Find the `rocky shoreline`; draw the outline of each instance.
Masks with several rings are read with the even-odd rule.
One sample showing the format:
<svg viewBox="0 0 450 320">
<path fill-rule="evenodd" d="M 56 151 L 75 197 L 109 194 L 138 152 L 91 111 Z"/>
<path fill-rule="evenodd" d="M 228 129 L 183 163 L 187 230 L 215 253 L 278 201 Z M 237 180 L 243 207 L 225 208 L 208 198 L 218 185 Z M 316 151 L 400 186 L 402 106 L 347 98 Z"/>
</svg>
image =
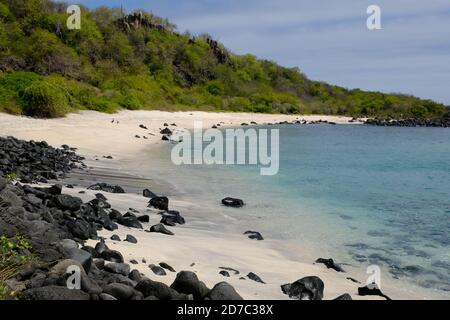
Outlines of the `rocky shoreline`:
<svg viewBox="0 0 450 320">
<path fill-rule="evenodd" d="M 375 126 L 380 126 L 403 127 L 427 127 L 446 128 L 450 128 L 450 114 L 446 116 L 441 118 L 428 119 L 420 118 L 399 119 L 395 120 L 389 119 L 367 119 L 364 124 Z"/>
<path fill-rule="evenodd" d="M 21 253 L 34 257 L 10 277 L 2 279 L 15 298 L 29 300 L 241 300 L 242 296 L 228 283 L 224 281 L 215 284 L 211 289 L 192 271 L 180 271 L 171 285 L 152 280 L 131 266 L 140 263 L 134 259 L 127 264 L 122 253 L 109 247 L 98 232 L 102 230 L 115 231 L 121 226 L 146 232 L 157 232 L 169 237 L 175 234 L 169 229 L 186 223 L 180 212 L 169 209 L 169 198 L 160 197 L 147 189 L 143 190 L 142 197 L 147 199 L 149 207 L 160 210 L 161 222 L 155 225 L 149 225 L 149 216 L 132 209 L 123 214 L 108 203 L 108 194 L 125 193 L 121 187 L 104 183 L 93 184 L 87 190 L 96 190 L 95 198 L 85 203 L 81 198 L 62 193 L 64 188 L 72 189 L 73 185 L 48 184 L 44 187 L 32 183 L 47 183 L 51 180 L 64 178 L 72 170 L 86 168 L 82 157 L 78 156 L 74 149 L 65 145 L 60 149 L 55 149 L 44 142 L 24 141 L 10 137 L 1 139 L 2 149 L 0 167 L 0 234 L 9 239 L 19 235 L 28 241 L 31 250 Z M 324 283 L 318 276 L 308 276 L 289 284 L 280 284 L 280 290 L 290 298 L 304 300 L 321 300 L 324 295 Z M 164 262 L 150 264 L 149 268 L 155 275 L 160 276 L 176 270 Z M 385 297 L 377 288 L 360 287 L 358 291 L 360 295 L 377 295 Z M 225 198 L 223 204 L 238 208 L 245 204 L 241 199 Z M 332 259 L 319 259 L 317 263 L 323 263 L 329 268 L 344 272 Z M 223 267 L 219 273 L 224 277 L 230 277 L 230 273 L 239 274 L 239 270 Z M 264 285 L 264 280 L 251 271 L 243 280 L 249 279 Z M 258 231 L 246 231 L 250 239 L 265 240 Z M 79 287 L 70 288 L 75 271 L 79 270 Z M 139 246 L 138 239 L 128 234 L 123 241 Z M 348 293 L 335 299 L 346 300 L 352 299 Z M 115 241 L 121 241 L 120 236 L 114 235 L 110 238 Z M 95 241 L 95 245 L 88 246 L 87 241 Z M 11 177 L 10 172 L 15 172 L 15 177 Z"/>
</svg>

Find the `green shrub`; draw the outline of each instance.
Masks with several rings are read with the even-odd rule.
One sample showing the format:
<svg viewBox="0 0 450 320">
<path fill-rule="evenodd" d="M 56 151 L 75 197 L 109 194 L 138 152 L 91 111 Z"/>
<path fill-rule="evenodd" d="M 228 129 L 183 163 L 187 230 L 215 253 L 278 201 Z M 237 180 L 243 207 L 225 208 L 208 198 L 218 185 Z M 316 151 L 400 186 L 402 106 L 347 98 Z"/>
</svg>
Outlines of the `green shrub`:
<svg viewBox="0 0 450 320">
<path fill-rule="evenodd" d="M 129 110 L 136 110 L 140 109 L 142 105 L 141 104 L 140 100 L 137 98 L 135 94 L 129 94 L 125 96 L 121 103 L 121 106 Z"/>
<path fill-rule="evenodd" d="M 17 178 L 17 174 L 15 172 L 11 172 L 7 174 L 6 174 L 5 178 L 8 183 L 10 183 L 16 180 Z"/>
<path fill-rule="evenodd" d="M 70 110 L 68 98 L 65 92 L 61 92 L 61 88 L 56 87 L 54 84 L 49 83 L 46 81 L 40 81 L 32 84 L 24 90 L 23 97 L 22 97 L 24 106 L 23 108 L 25 115 L 47 118 L 61 117 L 68 113 Z"/>
<path fill-rule="evenodd" d="M 225 90 L 224 85 L 219 81 L 212 81 L 206 86 L 206 90 L 212 95 L 216 96 L 220 96 L 224 94 Z"/>
<path fill-rule="evenodd" d="M 12 91 L 18 93 L 19 95 L 23 94 L 24 90 L 32 84 L 37 81 L 41 80 L 43 78 L 36 73 L 30 72 L 26 72 L 20 71 L 4 75 L 0 80 L 0 87 L 4 89 Z"/>
<path fill-rule="evenodd" d="M 9 289 L 5 282 L 7 280 L 15 276 L 26 264 L 35 259 L 31 252 L 32 248 L 25 238 L 23 236 L 17 235 L 11 239 L 2 235 L 0 238 L 0 300 L 11 300 L 16 298 L 16 294 Z"/>
</svg>

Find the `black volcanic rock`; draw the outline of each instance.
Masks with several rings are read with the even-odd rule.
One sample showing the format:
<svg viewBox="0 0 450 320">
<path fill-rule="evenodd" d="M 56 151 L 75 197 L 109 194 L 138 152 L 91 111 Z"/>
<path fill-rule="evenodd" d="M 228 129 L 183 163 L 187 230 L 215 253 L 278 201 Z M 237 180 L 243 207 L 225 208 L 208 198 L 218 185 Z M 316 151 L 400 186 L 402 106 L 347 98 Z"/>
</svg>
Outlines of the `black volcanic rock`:
<svg viewBox="0 0 450 320">
<path fill-rule="evenodd" d="M 188 294 L 192 294 L 195 300 L 199 300 L 204 298 L 208 294 L 209 290 L 203 282 L 199 280 L 197 276 L 194 272 L 188 271 L 182 271 L 177 274 L 176 278 L 170 287 L 180 293 Z"/>
<path fill-rule="evenodd" d="M 121 187 L 117 185 L 110 185 L 106 183 L 98 183 L 88 187 L 89 190 L 95 190 L 107 192 L 112 193 L 125 193 L 124 189 Z"/>
<path fill-rule="evenodd" d="M 169 203 L 169 199 L 166 197 L 153 197 L 149 202 L 149 206 L 155 207 L 157 209 L 167 211 L 168 209 Z"/>
<path fill-rule="evenodd" d="M 143 192 L 143 197 L 150 198 L 156 198 L 157 196 L 157 195 L 153 193 L 153 192 L 148 189 L 144 189 Z"/>
<path fill-rule="evenodd" d="M 255 231 L 247 231 L 243 233 L 245 234 L 243 235 L 247 235 L 249 239 L 259 240 L 260 241 L 264 240 L 263 236 L 259 232 Z"/>
<path fill-rule="evenodd" d="M 281 286 L 282 292 L 289 296 L 290 298 L 294 298 L 300 300 L 323 300 L 324 285 L 323 281 L 319 278 L 315 276 L 309 276 L 298 280 L 291 284 L 286 284 Z"/>
<path fill-rule="evenodd" d="M 174 233 L 167 229 L 165 227 L 163 224 L 158 224 L 156 225 L 155 225 L 150 228 L 150 232 L 160 233 L 168 235 L 174 235 Z"/>
<path fill-rule="evenodd" d="M 256 282 L 258 282 L 264 284 L 266 283 L 259 277 L 259 276 L 252 272 L 251 272 L 246 276 L 250 279 Z"/>
<path fill-rule="evenodd" d="M 382 292 L 375 283 L 370 285 L 358 288 L 358 295 L 362 296 L 366 296 L 371 295 L 380 296 L 386 299 L 387 300 L 391 300 L 388 296 L 383 293 Z"/>
<path fill-rule="evenodd" d="M 243 200 L 235 198 L 228 197 L 221 200 L 222 204 L 228 207 L 240 208 L 240 207 L 244 206 L 244 204 Z"/>
<path fill-rule="evenodd" d="M 226 282 L 220 282 L 214 286 L 208 294 L 207 297 L 211 300 L 243 300 L 243 299 L 236 291 L 231 285 Z"/>
</svg>

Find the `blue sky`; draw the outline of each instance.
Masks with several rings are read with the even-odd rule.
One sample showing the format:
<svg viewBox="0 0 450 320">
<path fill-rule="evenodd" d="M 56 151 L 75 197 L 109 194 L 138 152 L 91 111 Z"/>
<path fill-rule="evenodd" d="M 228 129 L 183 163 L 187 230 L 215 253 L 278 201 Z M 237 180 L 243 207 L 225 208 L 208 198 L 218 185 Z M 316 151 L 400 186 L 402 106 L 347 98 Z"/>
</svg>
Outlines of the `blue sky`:
<svg viewBox="0 0 450 320">
<path fill-rule="evenodd" d="M 389 92 L 400 92 L 433 99 L 450 105 L 450 0 L 239 0 L 77 0 L 91 8 L 101 5 L 121 6 L 130 11 L 139 8 L 149 10 L 160 16 L 169 18 L 182 31 L 188 30 L 195 34 L 208 33 L 224 43 L 229 49 L 238 54 L 251 53 L 263 58 L 273 60 L 284 66 L 297 66 L 310 78 L 348 87 Z M 366 28 L 366 8 L 372 4 L 380 5 L 382 12 L 382 30 L 370 31 Z"/>
</svg>

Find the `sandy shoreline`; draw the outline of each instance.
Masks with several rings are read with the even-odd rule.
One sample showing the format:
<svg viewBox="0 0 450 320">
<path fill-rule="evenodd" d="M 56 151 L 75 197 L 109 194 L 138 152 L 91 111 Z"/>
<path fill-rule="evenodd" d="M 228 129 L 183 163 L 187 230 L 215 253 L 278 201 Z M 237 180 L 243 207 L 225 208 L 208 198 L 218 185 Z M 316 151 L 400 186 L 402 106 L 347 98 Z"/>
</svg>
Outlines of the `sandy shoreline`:
<svg viewBox="0 0 450 320">
<path fill-rule="evenodd" d="M 115 232 L 101 231 L 99 235 L 104 236 L 109 247 L 122 252 L 127 263 L 134 259 L 140 263 L 130 266 L 137 269 L 152 279 L 169 284 L 174 280 L 175 274 L 168 272 L 168 276 L 156 276 L 147 265 L 166 262 L 178 271 L 185 270 L 196 271 L 200 279 L 211 287 L 217 282 L 228 281 L 246 299 L 288 299 L 280 290 L 280 285 L 292 282 L 303 277 L 314 275 L 320 277 L 325 283 L 324 299 L 332 299 L 347 292 L 355 299 L 379 299 L 375 297 L 361 297 L 357 295 L 357 288 L 365 284 L 365 279 L 359 279 L 362 285 L 349 281 L 346 277 L 352 277 L 352 273 L 339 273 L 322 265 L 313 264 L 308 249 L 292 242 L 269 239 L 262 241 L 250 240 L 232 227 L 225 231 L 219 227 L 221 221 L 214 221 L 195 214 L 197 205 L 188 201 L 171 198 L 171 209 L 180 211 L 189 223 L 171 229 L 175 236 L 150 233 L 121 226 Z M 228 126 L 237 126 L 244 122 L 271 123 L 301 119 L 309 121 L 325 120 L 340 123 L 347 123 L 350 118 L 323 116 L 294 116 L 226 113 L 140 111 L 124 111 L 117 114 L 108 115 L 89 111 L 70 115 L 64 119 L 42 120 L 0 114 L 0 136 L 12 136 L 27 140 L 44 140 L 56 147 L 65 144 L 78 148 L 78 153 L 86 157 L 86 164 L 93 169 L 91 178 L 74 175 L 70 178 L 82 185 L 89 185 L 90 179 L 115 181 L 130 193 L 124 194 L 114 194 L 104 193 L 113 207 L 124 213 L 133 208 L 150 216 L 150 223 L 144 225 L 144 230 L 160 221 L 159 211 L 147 208 L 148 200 L 140 194 L 144 186 L 151 189 L 154 181 L 120 174 L 127 171 L 127 161 L 162 143 L 159 131 L 165 123 L 176 123 L 178 128 L 192 129 L 194 120 L 202 120 L 205 128 L 221 122 Z M 410 292 L 387 285 L 382 290 L 394 299 L 422 299 L 422 293 Z M 91 200 L 96 192 L 76 186 L 74 189 L 64 188 L 63 192 L 81 198 L 85 201 Z M 122 240 L 128 234 L 135 236 L 139 244 L 109 240 L 112 234 L 118 234 Z M 219 267 L 229 267 L 239 270 L 240 274 L 225 278 L 219 274 Z M 254 272 L 267 283 L 261 284 L 248 279 L 240 280 L 250 272 Z M 112 155 L 114 160 L 104 160 L 105 155 Z M 139 129 L 140 124 L 145 125 L 149 130 Z M 79 194 L 82 190 L 87 193 Z"/>
</svg>

